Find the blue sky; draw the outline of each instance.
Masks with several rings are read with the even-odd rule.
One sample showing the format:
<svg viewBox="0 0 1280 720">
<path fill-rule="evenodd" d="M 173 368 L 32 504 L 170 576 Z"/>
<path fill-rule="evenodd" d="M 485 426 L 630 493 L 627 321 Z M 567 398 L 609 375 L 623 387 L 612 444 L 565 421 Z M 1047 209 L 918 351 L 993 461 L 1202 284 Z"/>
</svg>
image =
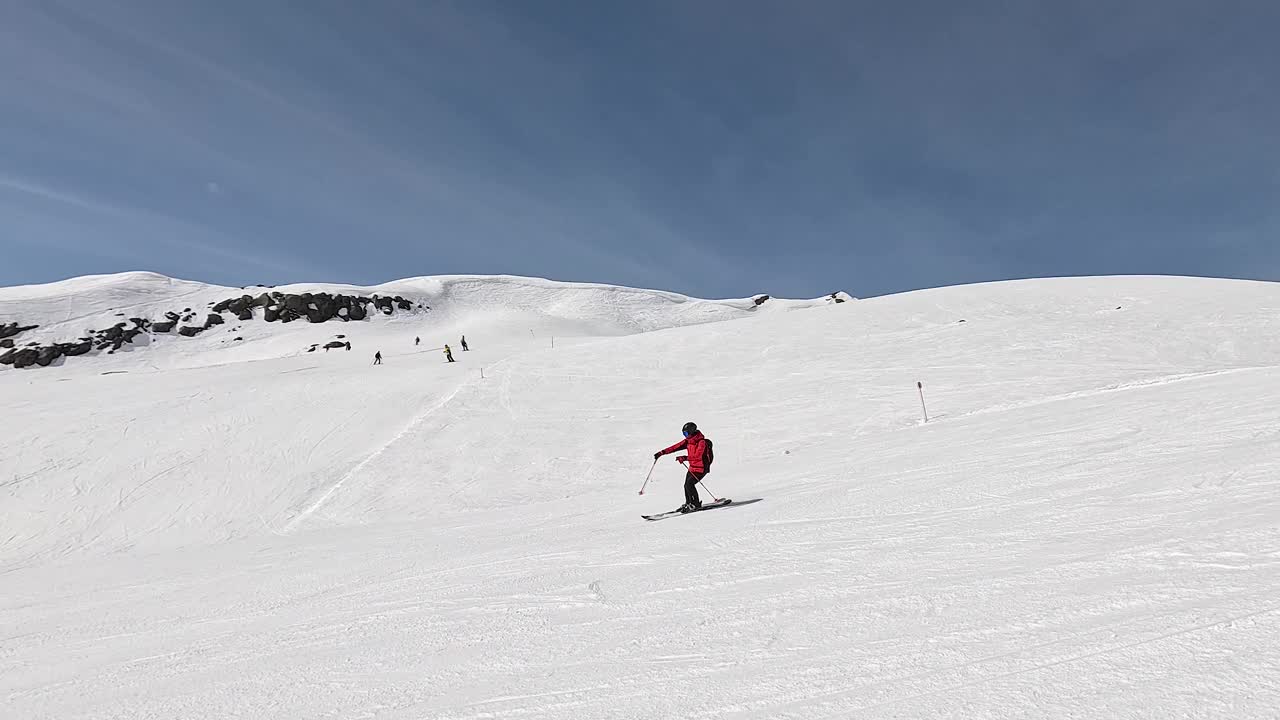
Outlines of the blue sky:
<svg viewBox="0 0 1280 720">
<path fill-rule="evenodd" d="M 665 288 L 703 296 L 814 296 L 841 289 L 863 296 L 940 285 L 1028 276 L 1159 273 L 1280 279 L 1280 6 L 1267 1 L 898 2 L 709 0 L 645 1 L 217 0 L 7 0 L 0 18 L 0 285 L 40 282 L 81 274 L 141 269 L 229 285 L 319 280 L 370 283 L 429 273 L 511 273 Z"/>
</svg>

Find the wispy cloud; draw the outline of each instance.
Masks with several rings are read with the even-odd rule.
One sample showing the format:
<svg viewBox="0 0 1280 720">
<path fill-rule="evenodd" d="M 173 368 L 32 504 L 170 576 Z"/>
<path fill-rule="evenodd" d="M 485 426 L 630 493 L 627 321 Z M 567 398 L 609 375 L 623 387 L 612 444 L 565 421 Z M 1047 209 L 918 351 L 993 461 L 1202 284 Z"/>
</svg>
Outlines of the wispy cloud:
<svg viewBox="0 0 1280 720">
<path fill-rule="evenodd" d="M 120 245 L 140 244 L 144 253 L 158 251 L 179 251 L 188 254 L 193 266 L 203 259 L 213 258 L 228 261 L 248 271 L 267 269 L 278 271 L 295 269 L 298 263 L 267 255 L 244 252 L 233 240 L 186 221 L 147 210 L 116 205 L 69 192 L 55 189 L 27 179 L 0 175 L 0 193 L 14 193 L 83 211 L 99 217 L 103 216 L 126 221 L 124 226 L 157 231 L 146 243 L 139 243 L 137 238 L 117 238 L 114 242 Z M 140 253 L 135 259 L 140 263 L 137 267 L 144 268 L 152 257 Z"/>
<path fill-rule="evenodd" d="M 0 27 L 0 192 L 27 199 L 21 229 L 68 227 L 57 215 L 73 209 L 100 219 L 75 231 L 138 262 L 191 253 L 189 276 L 206 277 L 215 262 L 224 282 L 245 262 L 244 282 L 326 279 L 374 282 L 398 275 L 443 272 L 512 272 L 653 285 L 705 295 L 816 294 L 840 287 L 862 295 L 924 285 L 1024 275 L 1142 270 L 1256 273 L 1247 256 L 1275 237 L 1280 104 L 1268 89 L 1280 83 L 1280 57 L 1272 40 L 1280 10 L 1261 6 L 1224 13 L 1182 0 L 1097 11 L 1053 4 L 911 2 L 871 9 L 823 0 L 796 9 L 765 1 L 583 5 L 451 2 L 258 4 L 15 0 Z M 56 276 L 65 260 L 52 251 L 41 260 L 0 268 L 0 283 Z M 1236 237 L 1227 253 L 1205 238 Z"/>
<path fill-rule="evenodd" d="M 101 212 L 118 212 L 117 209 L 68 193 L 57 191 L 28 180 L 0 175 L 0 190 L 12 192 L 74 206 L 82 209 Z"/>
</svg>

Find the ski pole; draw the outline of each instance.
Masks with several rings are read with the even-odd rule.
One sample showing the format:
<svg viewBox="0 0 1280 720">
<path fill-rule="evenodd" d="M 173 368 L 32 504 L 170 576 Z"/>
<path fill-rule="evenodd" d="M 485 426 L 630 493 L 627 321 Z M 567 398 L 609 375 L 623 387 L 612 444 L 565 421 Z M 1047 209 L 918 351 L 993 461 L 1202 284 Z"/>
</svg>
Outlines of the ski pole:
<svg viewBox="0 0 1280 720">
<path fill-rule="evenodd" d="M 705 485 L 701 479 L 699 479 L 698 482 L 703 488 L 711 497 L 714 502 L 719 502 L 721 498 L 717 498 L 711 490 Z"/>
<path fill-rule="evenodd" d="M 655 458 L 652 466 L 646 477 L 638 494 L 643 496 L 645 488 L 651 477 L 654 469 L 659 459 Z"/>
<path fill-rule="evenodd" d="M 925 402 L 923 394 L 922 383 L 918 381 L 917 385 L 920 397 L 922 407 L 922 411 L 924 418 L 924 422 L 927 423 L 928 419 L 927 410 L 925 406 Z"/>
</svg>

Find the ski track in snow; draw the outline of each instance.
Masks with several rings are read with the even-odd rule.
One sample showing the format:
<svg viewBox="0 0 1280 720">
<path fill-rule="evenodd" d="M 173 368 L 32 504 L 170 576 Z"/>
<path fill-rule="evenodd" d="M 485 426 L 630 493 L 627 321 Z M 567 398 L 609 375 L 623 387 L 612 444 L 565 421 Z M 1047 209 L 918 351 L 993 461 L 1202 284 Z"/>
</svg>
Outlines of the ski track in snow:
<svg viewBox="0 0 1280 720">
<path fill-rule="evenodd" d="M 285 524 L 280 532 L 291 533 L 303 522 L 323 506 L 348 480 L 381 455 L 394 443 L 402 439 L 431 415 L 444 407 L 455 397 L 462 386 L 460 385 L 450 393 L 437 401 L 414 418 L 398 433 L 386 443 L 367 456 L 330 486 L 316 499 Z"/>
<path fill-rule="evenodd" d="M 1190 381 L 1230 374 L 1254 372 L 1260 370 L 1275 369 L 1275 365 L 1235 368 L 1169 375 L 1123 383 L 1100 388 L 1072 392 L 1043 398 L 1027 403 L 990 406 L 964 414 L 968 416 L 997 412 L 1004 412 L 1022 407 L 1100 395 L 1108 393 L 1120 392 L 1166 384 Z"/>
<path fill-rule="evenodd" d="M 606 718 L 1204 718 L 1274 718 L 1280 700 L 1280 491 L 1280 292 L 1274 284 L 1177 278 L 1075 278 L 946 288 L 823 307 L 803 303 L 764 313 L 664 294 L 506 278 L 421 279 L 386 286 L 431 301 L 431 315 L 331 326 L 245 327 L 243 346 L 224 347 L 216 336 L 31 372 L 0 372 L 6 433 L 0 436 L 0 718 Z M 79 292 L 90 306 L 71 322 L 93 324 L 133 302 L 202 304 L 229 292 L 142 274 L 0 290 L 0 316 L 30 306 L 62 322 Z M 638 517 L 679 505 L 683 470 L 660 462 L 644 497 L 635 496 L 651 459 L 692 418 L 717 442 L 711 489 L 747 503 L 650 524 Z M 410 344 L 415 334 L 434 347 L 465 332 L 474 347 L 453 365 Z M 338 331 L 350 336 L 356 352 L 304 354 L 298 349 Z M 923 381 L 931 419 L 922 424 L 915 381 Z M 368 366 L 376 347 L 387 364 Z"/>
</svg>

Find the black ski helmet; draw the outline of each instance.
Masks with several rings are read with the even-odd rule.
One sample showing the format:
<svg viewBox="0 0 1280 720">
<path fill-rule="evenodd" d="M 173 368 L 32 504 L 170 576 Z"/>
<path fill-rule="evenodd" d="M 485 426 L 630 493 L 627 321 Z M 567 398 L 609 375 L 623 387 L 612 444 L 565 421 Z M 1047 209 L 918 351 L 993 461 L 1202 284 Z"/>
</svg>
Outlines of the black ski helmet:
<svg viewBox="0 0 1280 720">
<path fill-rule="evenodd" d="M 682 433 L 687 436 L 696 433 L 698 430 L 697 425 L 693 422 L 686 422 L 682 428 Z"/>
</svg>

